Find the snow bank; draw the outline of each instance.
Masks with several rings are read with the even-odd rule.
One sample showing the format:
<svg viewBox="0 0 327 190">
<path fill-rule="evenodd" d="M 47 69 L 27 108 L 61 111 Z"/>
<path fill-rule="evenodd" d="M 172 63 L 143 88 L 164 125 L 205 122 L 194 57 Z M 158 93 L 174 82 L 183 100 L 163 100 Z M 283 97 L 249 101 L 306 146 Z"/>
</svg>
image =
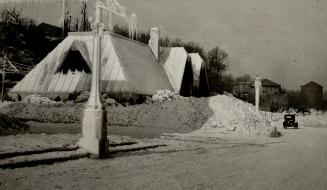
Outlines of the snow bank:
<svg viewBox="0 0 327 190">
<path fill-rule="evenodd" d="M 255 108 L 252 104 L 246 103 L 236 98 L 230 96 L 222 95 L 217 95 L 209 98 L 209 107 L 213 110 L 213 114 L 203 126 L 198 130 L 192 132 L 192 135 L 199 134 L 197 135 L 221 133 L 222 134 L 234 134 L 239 135 L 243 134 L 256 135 L 269 135 L 272 129 L 272 124 L 261 112 L 257 112 Z"/>
<path fill-rule="evenodd" d="M 17 135 L 3 136 L 0 139 L 1 146 L 0 147 L 0 154 L 3 153 L 19 152 L 40 150 L 52 148 L 64 147 L 72 144 L 76 142 L 80 137 L 80 135 L 64 134 L 49 135 L 41 134 L 26 134 L 22 135 L 21 134 Z"/>
<path fill-rule="evenodd" d="M 0 154 L 9 153 L 21 152 L 32 151 L 37 151 L 54 148 L 62 148 L 70 146 L 75 145 L 78 140 L 80 139 L 81 135 L 79 134 L 54 134 L 50 135 L 44 134 L 21 134 L 17 135 L 2 136 L 0 139 L 1 146 L 0 147 Z M 110 145 L 121 144 L 132 142 L 136 142 L 138 140 L 130 137 L 113 135 L 109 135 L 108 138 L 110 142 Z"/>
<path fill-rule="evenodd" d="M 120 110 L 108 110 L 108 121 L 113 125 L 121 125 L 123 126 L 130 125 L 142 127 L 143 126 L 149 126 L 167 129 L 167 132 L 173 131 L 183 133 L 188 132 L 192 132 L 193 135 L 198 134 L 198 135 L 208 133 L 226 134 L 231 133 L 235 134 L 266 135 L 270 134 L 272 127 L 272 123 L 261 113 L 256 111 L 255 107 L 231 96 L 223 95 L 219 95 L 208 98 L 179 98 L 147 105 L 147 104 L 135 106 L 120 108 Z"/>
<path fill-rule="evenodd" d="M 56 123 L 70 123 L 79 122 L 80 120 L 83 107 L 83 104 L 66 104 L 62 103 L 40 104 L 36 104 L 17 102 L 18 103 L 13 103 L 3 107 L 0 110 L 1 113 L 15 117 L 21 119 L 31 121 L 45 122 Z"/>
<path fill-rule="evenodd" d="M 271 122 L 266 119 L 261 113 L 256 111 L 254 106 L 244 102 L 231 96 L 223 95 L 219 95 L 208 98 L 196 98 L 192 97 L 188 98 L 180 97 L 168 91 L 162 91 L 152 98 L 152 103 L 130 106 L 126 107 L 118 106 L 106 107 L 107 111 L 108 124 L 113 126 L 157 128 L 168 133 L 187 133 L 196 130 L 194 133 L 222 133 L 266 135 L 271 131 Z M 20 103 L 16 104 L 11 104 L 0 109 L 1 113 L 12 114 L 19 118 L 43 122 L 62 122 L 66 123 L 75 122 L 80 122 L 84 104 L 62 104 L 58 105 L 54 104 L 29 104 Z"/>
<path fill-rule="evenodd" d="M 327 127 L 327 113 L 319 113 L 317 114 L 313 113 L 309 115 L 298 115 L 296 116 L 296 120 L 297 120 L 300 126 L 311 127 Z"/>
<path fill-rule="evenodd" d="M 180 99 L 183 98 L 183 97 L 177 94 L 176 93 L 169 90 L 158 90 L 157 93 L 150 98 L 147 98 L 146 103 L 153 103 L 162 102 L 160 103 L 167 101 L 171 101 L 176 99 Z"/>
<path fill-rule="evenodd" d="M 32 94 L 34 95 L 27 96 L 23 98 L 22 102 L 25 103 L 41 104 L 47 104 L 56 103 L 55 101 L 48 99 L 50 98 L 44 97 L 43 97 L 37 94 Z"/>
</svg>

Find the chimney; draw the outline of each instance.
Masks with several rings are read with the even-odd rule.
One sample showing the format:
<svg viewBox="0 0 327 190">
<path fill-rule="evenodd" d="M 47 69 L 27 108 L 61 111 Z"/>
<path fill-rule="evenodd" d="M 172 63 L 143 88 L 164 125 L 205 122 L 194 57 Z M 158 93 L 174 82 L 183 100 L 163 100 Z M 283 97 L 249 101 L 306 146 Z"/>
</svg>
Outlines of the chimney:
<svg viewBox="0 0 327 190">
<path fill-rule="evenodd" d="M 158 61 L 159 53 L 159 44 L 160 32 L 158 27 L 154 27 L 150 29 L 150 39 L 148 43 L 149 46 L 151 50 L 155 56 Z"/>
</svg>

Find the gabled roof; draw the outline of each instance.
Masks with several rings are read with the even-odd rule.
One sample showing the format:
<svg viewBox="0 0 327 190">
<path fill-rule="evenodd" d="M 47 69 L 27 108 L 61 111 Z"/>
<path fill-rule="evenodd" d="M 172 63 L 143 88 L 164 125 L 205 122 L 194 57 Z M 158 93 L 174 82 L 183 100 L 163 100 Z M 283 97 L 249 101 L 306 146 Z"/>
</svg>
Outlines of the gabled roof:
<svg viewBox="0 0 327 190">
<path fill-rule="evenodd" d="M 192 66 L 194 78 L 195 81 L 198 81 L 200 76 L 200 72 L 202 67 L 204 63 L 203 59 L 201 57 L 198 53 L 189 53 L 189 55 L 191 58 L 192 62 Z"/>
<path fill-rule="evenodd" d="M 122 67 L 123 67 L 131 82 L 136 88 L 140 90 L 161 89 L 172 89 L 168 78 L 164 70 L 160 65 L 153 54 L 148 45 L 135 41 L 113 33 L 111 35 L 116 52 L 121 60 Z"/>
<path fill-rule="evenodd" d="M 303 87 L 321 87 L 323 86 L 313 81 L 310 81 L 310 82 L 302 86 Z"/>
<path fill-rule="evenodd" d="M 185 67 L 188 55 L 186 51 L 183 47 L 173 47 L 169 48 L 164 48 L 161 53 L 160 57 L 159 57 L 161 65 L 163 66 L 164 70 L 166 73 L 173 88 L 176 93 L 180 93 L 181 86 L 182 84 L 182 80 L 184 75 Z"/>
<path fill-rule="evenodd" d="M 261 81 L 262 85 L 262 86 L 267 87 L 280 87 L 281 85 L 272 81 L 268 79 L 264 79 Z"/>
<path fill-rule="evenodd" d="M 149 95 L 153 95 L 159 90 L 173 90 L 168 78 L 164 70 L 158 62 L 147 45 L 135 41 L 109 32 L 104 32 L 102 40 L 102 57 L 101 68 L 102 68 L 100 88 L 102 92 L 140 94 Z M 57 72 L 62 64 L 69 64 L 65 60 L 70 51 L 78 51 L 89 66 L 92 68 L 93 52 L 93 37 L 92 32 L 78 32 L 69 34 L 69 36 L 63 41 L 51 52 L 9 92 L 14 93 L 22 93 L 26 94 L 37 93 L 47 94 L 52 93 L 56 94 L 78 92 L 89 89 L 91 76 L 87 73 L 83 72 L 68 71 L 68 74 Z"/>
<path fill-rule="evenodd" d="M 62 29 L 60 27 L 45 23 L 42 23 L 38 25 L 37 28 L 38 29 L 44 32 L 47 36 L 56 37 L 60 37 L 62 32 Z"/>
</svg>

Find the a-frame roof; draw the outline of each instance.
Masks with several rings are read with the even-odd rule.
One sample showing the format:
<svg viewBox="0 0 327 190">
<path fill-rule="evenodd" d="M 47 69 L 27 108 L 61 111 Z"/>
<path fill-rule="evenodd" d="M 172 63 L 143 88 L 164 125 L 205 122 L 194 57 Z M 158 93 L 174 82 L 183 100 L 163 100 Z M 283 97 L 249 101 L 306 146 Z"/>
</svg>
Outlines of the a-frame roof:
<svg viewBox="0 0 327 190">
<path fill-rule="evenodd" d="M 111 33 L 111 37 L 117 54 L 121 61 L 122 66 L 127 74 L 130 81 L 136 88 L 140 90 L 163 89 L 172 89 L 168 78 L 164 70 L 156 59 L 149 47 L 145 44 L 124 37 L 113 33 Z"/>
<path fill-rule="evenodd" d="M 313 81 L 311 81 L 306 84 L 301 87 L 321 87 L 323 86 Z"/>
<path fill-rule="evenodd" d="M 267 87 L 280 87 L 281 85 L 268 79 L 264 79 L 260 82 L 262 82 L 262 86 Z"/>
<path fill-rule="evenodd" d="M 158 90 L 173 90 L 168 78 L 164 70 L 156 59 L 149 47 L 146 45 L 124 37 L 104 31 L 102 43 L 102 65 L 101 87 L 102 92 L 125 93 L 151 95 L 155 94 Z M 93 36 L 91 32 L 81 32 L 77 33 L 72 33 L 51 52 L 11 90 L 11 93 L 22 93 L 26 94 L 41 93 L 45 94 L 52 93 L 60 94 L 61 93 L 70 93 L 79 88 L 75 86 L 65 86 L 65 84 L 70 84 L 81 83 L 82 89 L 88 89 L 89 81 L 91 77 L 86 74 L 71 74 L 67 75 L 58 73 L 58 69 L 61 65 L 69 51 L 79 51 L 87 64 L 92 63 L 93 55 Z"/>
</svg>

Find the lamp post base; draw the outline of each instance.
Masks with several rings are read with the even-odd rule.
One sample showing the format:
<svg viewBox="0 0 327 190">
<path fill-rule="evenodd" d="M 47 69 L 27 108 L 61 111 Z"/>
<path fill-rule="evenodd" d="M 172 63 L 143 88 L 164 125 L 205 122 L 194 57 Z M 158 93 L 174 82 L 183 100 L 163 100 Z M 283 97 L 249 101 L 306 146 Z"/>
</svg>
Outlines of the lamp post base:
<svg viewBox="0 0 327 190">
<path fill-rule="evenodd" d="M 93 158 L 103 158 L 108 156 L 109 148 L 109 144 L 107 136 L 106 119 L 107 114 L 105 110 L 97 109 L 92 109 L 88 108 L 84 110 L 84 113 L 82 121 L 82 137 L 79 141 L 78 143 L 79 147 L 84 149 L 91 153 Z"/>
</svg>

